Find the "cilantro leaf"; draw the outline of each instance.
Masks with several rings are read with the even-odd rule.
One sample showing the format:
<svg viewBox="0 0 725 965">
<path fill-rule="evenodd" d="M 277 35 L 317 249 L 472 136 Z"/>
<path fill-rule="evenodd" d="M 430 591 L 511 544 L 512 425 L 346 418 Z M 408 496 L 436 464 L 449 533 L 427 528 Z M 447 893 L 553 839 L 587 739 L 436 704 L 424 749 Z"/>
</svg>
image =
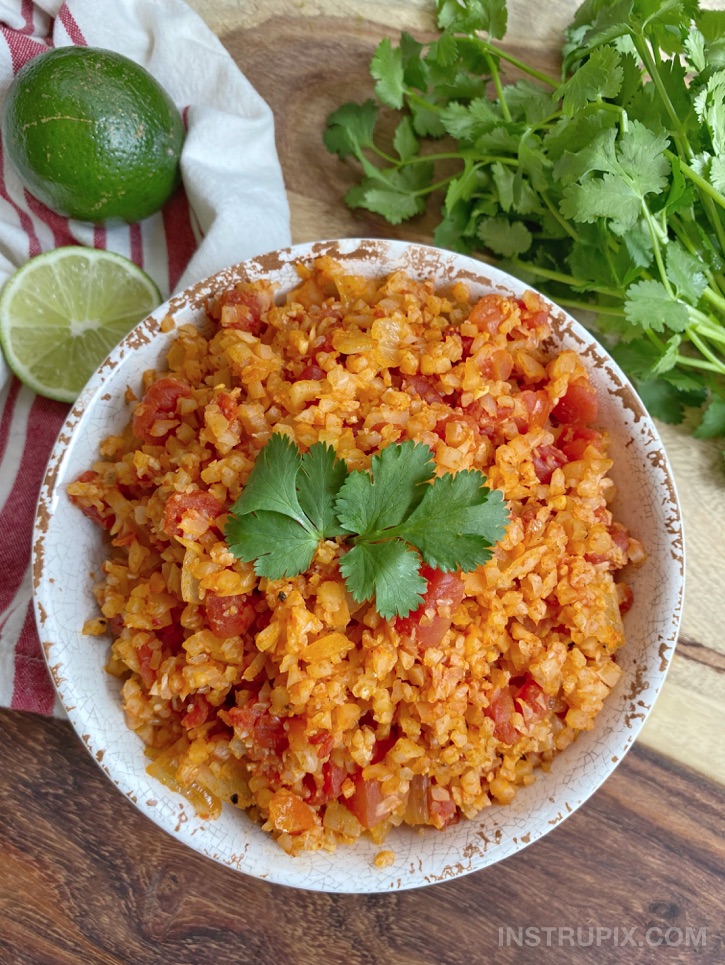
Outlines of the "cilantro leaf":
<svg viewBox="0 0 725 965">
<path fill-rule="evenodd" d="M 493 251 L 508 258 L 512 258 L 525 252 L 530 248 L 532 241 L 531 233 L 522 222 L 512 222 L 503 217 L 483 218 L 479 225 L 478 236 L 485 245 Z"/>
<path fill-rule="evenodd" d="M 702 270 L 702 262 L 692 255 L 678 242 L 673 242 L 668 245 L 666 260 L 668 276 L 678 294 L 695 306 L 707 287 L 707 280 Z"/>
<path fill-rule="evenodd" d="M 725 436 L 725 397 L 718 395 L 714 395 L 711 399 L 703 415 L 700 423 L 694 432 L 695 437 L 703 439 Z"/>
<path fill-rule="evenodd" d="M 377 82 L 375 86 L 375 91 L 382 103 L 394 108 L 402 108 L 405 90 L 402 54 L 400 48 L 393 48 L 389 38 L 384 38 L 377 47 L 370 66 L 370 73 Z"/>
<path fill-rule="evenodd" d="M 661 378 L 652 380 L 636 381 L 636 387 L 637 391 L 648 410 L 653 417 L 669 424 L 680 424 L 683 420 L 686 403 L 679 390 L 670 383 Z"/>
<path fill-rule="evenodd" d="M 564 115 L 572 116 L 581 110 L 591 101 L 595 101 L 598 97 L 613 98 L 620 92 L 624 74 L 619 53 L 612 46 L 603 46 L 596 49 L 585 62 L 557 91 L 557 97 L 561 98 Z"/>
<path fill-rule="evenodd" d="M 497 490 L 490 490 L 484 485 L 485 477 L 477 470 L 465 470 L 453 475 L 449 473 L 439 477 L 427 488 L 420 503 L 404 522 L 388 531 L 389 535 L 399 537 L 417 548 L 427 564 L 444 571 L 460 569 L 467 573 L 491 558 L 491 547 L 504 537 L 508 516 L 502 494 Z"/>
<path fill-rule="evenodd" d="M 403 118 L 396 128 L 393 140 L 393 146 L 402 161 L 407 161 L 416 156 L 419 150 L 419 142 L 414 130 L 411 119 L 407 114 Z"/>
<path fill-rule="evenodd" d="M 424 210 L 425 203 L 423 199 L 412 194 L 401 191 L 391 185 L 387 187 L 381 186 L 371 186 L 354 198 L 354 207 L 362 207 L 385 217 L 391 224 L 396 225 L 420 213 Z"/>
<path fill-rule="evenodd" d="M 590 177 L 582 182 L 568 185 L 563 193 L 560 210 L 564 217 L 579 222 L 592 223 L 601 218 L 608 218 L 616 228 L 625 231 L 636 223 L 641 209 L 641 197 L 628 184 L 615 174 L 606 173 L 601 177 Z"/>
<path fill-rule="evenodd" d="M 373 142 L 373 136 L 378 110 L 374 101 L 368 100 L 361 104 L 349 103 L 344 105 L 330 115 L 327 120 L 327 127 L 323 139 L 325 145 L 330 152 L 338 154 L 341 159 L 357 153 L 363 148 L 371 146 Z"/>
<path fill-rule="evenodd" d="M 372 531 L 377 531 L 399 524 L 423 498 L 424 492 L 422 485 L 433 477 L 435 470 L 431 449 L 424 445 L 417 445 L 410 441 L 406 441 L 401 444 L 390 445 L 372 457 L 370 473 L 359 470 L 350 473 L 339 491 L 335 507 L 341 525 L 350 532 L 362 534 Z"/>
<path fill-rule="evenodd" d="M 231 513 L 238 517 L 258 511 L 267 511 L 286 516 L 294 520 L 309 532 L 314 532 L 312 525 L 299 504 L 296 488 L 297 475 L 302 463 L 300 452 L 294 442 L 282 434 L 274 433 L 259 454 L 251 473 L 239 497 L 231 508 Z"/>
<path fill-rule="evenodd" d="M 225 527 L 225 538 L 232 553 L 244 562 L 253 562 L 256 574 L 272 579 L 279 579 L 295 575 L 309 568 L 319 541 L 317 537 L 288 516 L 263 510 L 241 516 L 230 516 Z"/>
<path fill-rule="evenodd" d="M 478 31 L 487 32 L 493 38 L 502 39 L 505 35 L 507 27 L 507 10 L 505 0 L 465 0 L 461 2 L 457 0 L 437 0 L 438 13 L 437 20 L 439 28 L 454 32 L 471 33 Z"/>
<path fill-rule="evenodd" d="M 321 442 L 314 444 L 302 458 L 300 471 L 297 477 L 297 489 L 300 506 L 313 525 L 318 536 L 324 538 L 340 535 L 343 531 L 338 523 L 334 508 L 334 501 L 348 474 L 347 464 L 342 460 L 338 459 L 332 447 Z"/>
<path fill-rule="evenodd" d="M 374 597 L 376 610 L 385 620 L 397 616 L 406 616 L 421 605 L 427 582 L 419 573 L 420 563 L 418 555 L 400 540 L 390 540 L 385 542 L 357 544 L 341 558 L 340 570 L 353 597 L 359 603 L 366 602 Z"/>
<path fill-rule="evenodd" d="M 631 285 L 628 290 L 624 308 L 627 319 L 644 330 L 659 332 L 669 329 L 675 332 L 682 332 L 687 328 L 689 317 L 686 305 L 670 297 L 662 283 L 654 280 L 643 280 Z"/>
</svg>

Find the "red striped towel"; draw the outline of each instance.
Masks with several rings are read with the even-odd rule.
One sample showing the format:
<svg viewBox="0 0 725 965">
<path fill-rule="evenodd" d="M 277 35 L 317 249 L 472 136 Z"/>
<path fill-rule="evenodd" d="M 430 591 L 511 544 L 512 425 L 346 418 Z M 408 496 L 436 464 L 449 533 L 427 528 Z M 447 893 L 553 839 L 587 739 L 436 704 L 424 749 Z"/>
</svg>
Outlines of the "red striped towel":
<svg viewBox="0 0 725 965">
<path fill-rule="evenodd" d="M 132 259 L 152 276 L 165 296 L 231 263 L 289 244 L 289 213 L 275 145 L 272 114 L 204 23 L 182 0 L 116 0 L 99 6 L 98 0 L 21 0 L 0 0 L 0 101 L 16 72 L 31 58 L 52 47 L 71 44 L 101 47 L 122 53 L 149 69 L 175 100 L 188 128 L 182 156 L 183 186 L 159 213 L 138 224 L 109 227 L 89 225 L 57 216 L 25 190 L 0 149 L 0 284 L 30 257 L 60 245 L 80 244 L 113 250 Z M 35 503 L 50 451 L 69 407 L 41 398 L 12 378 L 0 355 L 0 705 L 48 714 L 62 714 L 46 671 L 35 628 L 31 599 L 30 548 Z"/>
</svg>

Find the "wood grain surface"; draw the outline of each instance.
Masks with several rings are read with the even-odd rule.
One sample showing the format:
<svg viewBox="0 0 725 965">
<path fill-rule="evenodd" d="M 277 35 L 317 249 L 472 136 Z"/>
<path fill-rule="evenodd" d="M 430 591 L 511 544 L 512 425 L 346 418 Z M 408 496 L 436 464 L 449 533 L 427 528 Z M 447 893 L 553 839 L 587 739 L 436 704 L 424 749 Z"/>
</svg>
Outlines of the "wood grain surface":
<svg viewBox="0 0 725 965">
<path fill-rule="evenodd" d="M 697 442 L 680 429 L 661 426 L 684 505 L 688 553 L 686 604 L 681 641 L 665 689 L 634 749 L 595 796 L 550 835 L 500 865 L 436 887 L 387 895 L 335 896 L 285 889 L 239 875 L 196 855 L 152 825 L 106 780 L 67 723 L 0 711 L 0 965 L 313 965 L 477 965 L 485 963 L 725 963 L 725 930 L 722 901 L 725 878 L 725 745 L 721 720 L 725 699 L 725 622 L 722 520 L 725 516 L 725 488 L 721 455 L 714 445 Z M 326 114 L 347 99 L 363 100 L 372 92 L 366 65 L 381 36 L 432 31 L 433 0 L 190 0 L 275 112 L 278 147 L 290 199 L 294 241 L 365 234 L 429 241 L 434 221 L 429 215 L 395 230 L 376 217 L 346 210 L 341 198 L 354 179 L 349 167 L 326 153 L 320 142 Z M 578 4 L 565 0 L 510 0 L 509 46 L 541 67 L 553 69 L 562 30 Z M 581 929 L 574 948 L 564 932 L 545 929 Z M 667 929 L 675 944 L 662 945 Z M 725 9 L 723 0 L 705 5 Z"/>
</svg>

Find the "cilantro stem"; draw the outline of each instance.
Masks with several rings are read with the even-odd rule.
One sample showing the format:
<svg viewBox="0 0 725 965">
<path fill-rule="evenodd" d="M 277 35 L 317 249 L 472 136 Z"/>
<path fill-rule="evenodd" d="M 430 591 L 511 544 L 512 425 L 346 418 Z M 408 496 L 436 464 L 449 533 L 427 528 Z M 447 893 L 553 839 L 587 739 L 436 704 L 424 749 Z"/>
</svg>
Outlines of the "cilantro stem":
<svg viewBox="0 0 725 965">
<path fill-rule="evenodd" d="M 633 33 L 632 38 L 636 49 L 660 96 L 666 111 L 669 116 L 673 126 L 672 133 L 676 140 L 681 144 L 683 151 L 688 157 L 692 157 L 693 152 L 687 138 L 682 129 L 681 121 L 674 108 L 650 48 L 649 42 L 643 33 Z"/>
<path fill-rule="evenodd" d="M 624 310 L 611 306 L 603 305 L 597 302 L 585 302 L 564 298 L 557 296 L 556 301 L 558 305 L 579 310 L 583 310 L 598 314 L 620 317 L 625 317 Z"/>
<path fill-rule="evenodd" d="M 725 312 L 725 297 L 711 287 L 707 287 L 703 293 L 703 298 L 712 305 L 724 312 Z M 712 277 L 709 272 L 705 274 L 709 278 L 711 286 L 712 286 Z"/>
<path fill-rule="evenodd" d="M 676 357 L 677 364 L 688 367 L 691 367 L 720 374 L 725 374 L 725 367 L 719 364 L 715 364 L 679 354 Z"/>
<path fill-rule="evenodd" d="M 574 288 L 583 288 L 621 300 L 621 292 L 604 286 L 593 285 L 589 282 L 564 273 L 543 268 L 512 257 L 511 264 L 522 271 L 528 272 L 536 276 L 552 281 L 558 282 Z"/>
<path fill-rule="evenodd" d="M 694 330 L 692 326 L 686 329 L 687 336 L 705 358 L 709 360 L 721 373 L 725 374 L 725 365 L 702 340 Z"/>
<path fill-rule="evenodd" d="M 495 87 L 503 118 L 506 123 L 510 123 L 512 119 L 511 115 L 504 93 L 499 72 L 494 60 L 492 56 L 487 54 L 486 58 L 492 78 Z"/>
<path fill-rule="evenodd" d="M 580 241 L 579 235 L 569 222 L 564 218 L 550 199 L 547 192 L 542 192 L 542 198 L 554 219 L 558 222 L 566 233 L 570 236 L 575 243 Z"/>
<path fill-rule="evenodd" d="M 665 150 L 665 156 L 672 160 L 678 158 L 680 162 L 680 169 L 699 189 L 709 196 L 721 207 L 725 208 L 725 197 L 709 182 L 695 171 L 679 157 L 669 150 Z"/>
<path fill-rule="evenodd" d="M 649 229 L 650 235 L 653 245 L 653 252 L 662 283 L 668 295 L 673 300 L 677 300 L 669 280 L 666 270 L 660 244 L 661 231 L 655 221 L 646 203 L 642 200 L 642 210 Z"/>
<path fill-rule="evenodd" d="M 443 108 L 439 105 L 429 101 L 419 95 L 414 91 L 406 88 L 405 93 L 407 98 L 415 103 L 419 106 L 434 113 L 442 113 Z"/>
<path fill-rule="evenodd" d="M 554 79 L 545 73 L 523 62 L 513 55 L 495 45 L 483 40 L 479 40 L 480 45 L 488 55 L 493 55 L 502 59 L 523 72 L 536 79 L 555 90 L 561 86 L 561 82 Z"/>
</svg>

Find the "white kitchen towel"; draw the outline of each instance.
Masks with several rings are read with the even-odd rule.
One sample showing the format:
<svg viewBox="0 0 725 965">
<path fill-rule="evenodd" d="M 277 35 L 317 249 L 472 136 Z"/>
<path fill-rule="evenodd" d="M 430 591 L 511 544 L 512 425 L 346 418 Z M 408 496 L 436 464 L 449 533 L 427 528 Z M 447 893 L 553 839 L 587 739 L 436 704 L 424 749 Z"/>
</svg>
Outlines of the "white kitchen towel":
<svg viewBox="0 0 725 965">
<path fill-rule="evenodd" d="M 215 36 L 192 9 L 179 0 L 0 0 L 0 105 L 15 74 L 28 60 L 49 48 L 73 44 L 100 47 L 121 53 L 148 69 L 173 98 L 188 128 L 181 159 L 183 185 L 161 211 L 136 225 L 95 226 L 56 215 L 26 191 L 0 147 L 0 285 L 30 257 L 65 244 L 79 244 L 112 250 L 128 257 L 152 275 L 164 297 L 232 263 L 290 243 L 289 212 L 275 145 L 273 115 Z M 0 689 L 0 705 L 44 713 L 60 713 L 45 667 L 35 630 L 30 593 L 30 544 L 35 503 L 49 452 L 67 412 L 67 406 L 39 398 L 13 378 L 0 355 Z"/>
</svg>

